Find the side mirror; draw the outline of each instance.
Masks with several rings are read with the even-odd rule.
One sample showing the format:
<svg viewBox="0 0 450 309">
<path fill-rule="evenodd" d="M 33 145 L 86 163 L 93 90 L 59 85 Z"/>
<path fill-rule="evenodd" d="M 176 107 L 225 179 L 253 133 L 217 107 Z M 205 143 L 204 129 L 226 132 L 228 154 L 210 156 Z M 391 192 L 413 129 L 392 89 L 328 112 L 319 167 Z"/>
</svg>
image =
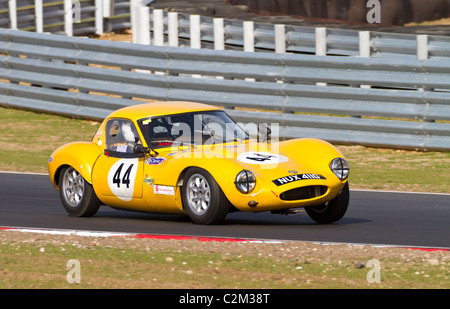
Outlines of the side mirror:
<svg viewBox="0 0 450 309">
<path fill-rule="evenodd" d="M 133 152 L 137 155 L 144 155 L 149 151 L 141 144 L 135 144 L 133 148 Z"/>
<path fill-rule="evenodd" d="M 133 146 L 133 151 L 136 155 L 143 156 L 147 154 L 151 156 L 152 157 L 159 155 L 159 153 L 153 149 L 150 149 L 145 147 L 141 144 L 137 144 Z"/>
<path fill-rule="evenodd" d="M 270 142 L 271 138 L 270 136 L 271 134 L 271 130 L 269 126 L 268 127 L 266 123 L 259 123 L 258 126 L 258 142 Z"/>
</svg>

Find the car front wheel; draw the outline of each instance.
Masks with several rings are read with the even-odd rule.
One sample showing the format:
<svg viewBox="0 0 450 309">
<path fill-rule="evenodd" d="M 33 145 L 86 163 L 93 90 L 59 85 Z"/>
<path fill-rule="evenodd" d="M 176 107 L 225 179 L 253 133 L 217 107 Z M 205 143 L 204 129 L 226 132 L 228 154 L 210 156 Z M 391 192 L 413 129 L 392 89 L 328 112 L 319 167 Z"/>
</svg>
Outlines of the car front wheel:
<svg viewBox="0 0 450 309">
<path fill-rule="evenodd" d="M 222 222 L 228 213 L 230 203 L 213 177 L 205 170 L 198 168 L 190 168 L 184 177 L 182 190 L 183 206 L 186 212 L 192 221 L 197 224 L 217 224 Z"/>
<path fill-rule="evenodd" d="M 61 171 L 59 181 L 59 187 L 60 197 L 64 208 L 70 216 L 85 217 L 93 216 L 98 210 L 101 203 L 97 197 L 92 187 L 83 177 L 80 173 L 72 167 L 66 167 Z"/>
<path fill-rule="evenodd" d="M 349 202 L 349 186 L 347 181 L 344 187 L 339 193 L 337 197 L 330 201 L 324 204 L 316 206 L 309 206 L 304 208 L 309 217 L 315 221 L 322 224 L 326 224 L 335 222 L 339 220 L 343 217 L 347 210 Z"/>
</svg>

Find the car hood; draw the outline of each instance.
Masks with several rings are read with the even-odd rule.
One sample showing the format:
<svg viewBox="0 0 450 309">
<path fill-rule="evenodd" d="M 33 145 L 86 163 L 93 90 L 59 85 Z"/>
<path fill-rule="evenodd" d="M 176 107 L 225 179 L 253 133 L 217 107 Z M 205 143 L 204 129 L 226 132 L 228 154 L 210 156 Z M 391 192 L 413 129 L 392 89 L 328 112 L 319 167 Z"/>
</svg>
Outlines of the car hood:
<svg viewBox="0 0 450 309">
<path fill-rule="evenodd" d="M 289 149 L 285 149 L 278 144 L 267 147 L 265 143 L 259 147 L 236 147 L 233 158 L 231 155 L 227 158 L 234 161 L 245 169 L 250 170 L 260 176 L 265 178 L 276 179 L 278 178 L 296 174 L 316 174 L 322 171 L 321 165 L 326 168 L 327 162 L 312 160 L 306 156 L 302 156 L 301 151 L 290 151 Z"/>
<path fill-rule="evenodd" d="M 243 169 L 251 170 L 257 176 L 267 179 L 275 180 L 282 177 L 293 175 L 304 175 L 304 177 L 316 177 L 316 175 L 324 177 L 330 177 L 330 172 L 329 165 L 332 159 L 342 155 L 334 146 L 320 140 L 304 139 L 303 139 L 268 144 L 264 143 L 231 143 L 220 145 L 198 147 L 194 149 L 187 149 L 175 153 L 179 155 L 183 153 L 194 157 L 196 156 L 213 163 L 219 168 L 222 160 L 227 160 L 232 161 Z"/>
</svg>

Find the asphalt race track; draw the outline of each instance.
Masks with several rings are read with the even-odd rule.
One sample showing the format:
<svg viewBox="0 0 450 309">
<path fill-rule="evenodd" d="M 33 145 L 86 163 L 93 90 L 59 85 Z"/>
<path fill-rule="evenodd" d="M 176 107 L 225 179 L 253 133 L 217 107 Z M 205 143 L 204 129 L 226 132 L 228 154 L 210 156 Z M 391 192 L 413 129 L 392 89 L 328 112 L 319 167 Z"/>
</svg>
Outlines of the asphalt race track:
<svg viewBox="0 0 450 309">
<path fill-rule="evenodd" d="M 151 234 L 249 238 L 276 240 L 291 240 L 390 245 L 415 247 L 450 248 L 450 195 L 364 191 L 351 190 L 351 201 L 346 216 L 337 223 L 326 225 L 315 224 L 304 212 L 293 215 L 276 215 L 268 213 L 233 213 L 228 215 L 225 224 L 217 226 L 201 226 L 192 224 L 186 216 L 178 215 L 150 214 L 116 210 L 108 207 L 101 207 L 99 212 L 92 218 L 79 218 L 69 217 L 62 207 L 57 190 L 53 187 L 47 175 L 4 173 L 0 172 L 0 227 L 21 227 L 82 230 Z"/>
</svg>

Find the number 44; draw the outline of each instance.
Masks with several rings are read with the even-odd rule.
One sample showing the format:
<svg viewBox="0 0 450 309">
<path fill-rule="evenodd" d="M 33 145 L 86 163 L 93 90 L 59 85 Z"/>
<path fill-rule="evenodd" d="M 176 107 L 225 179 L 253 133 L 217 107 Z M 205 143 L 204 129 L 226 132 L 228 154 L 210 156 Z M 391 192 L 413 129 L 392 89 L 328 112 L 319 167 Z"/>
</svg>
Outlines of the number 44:
<svg viewBox="0 0 450 309">
<path fill-rule="evenodd" d="M 121 174 L 124 164 L 123 162 L 118 168 L 115 173 L 113 177 L 113 183 L 118 185 L 117 186 L 119 189 L 120 187 L 121 182 L 122 184 L 126 185 L 127 188 L 129 188 L 130 182 L 130 174 L 134 164 L 131 164 L 125 172 L 122 179 L 121 178 Z"/>
</svg>

